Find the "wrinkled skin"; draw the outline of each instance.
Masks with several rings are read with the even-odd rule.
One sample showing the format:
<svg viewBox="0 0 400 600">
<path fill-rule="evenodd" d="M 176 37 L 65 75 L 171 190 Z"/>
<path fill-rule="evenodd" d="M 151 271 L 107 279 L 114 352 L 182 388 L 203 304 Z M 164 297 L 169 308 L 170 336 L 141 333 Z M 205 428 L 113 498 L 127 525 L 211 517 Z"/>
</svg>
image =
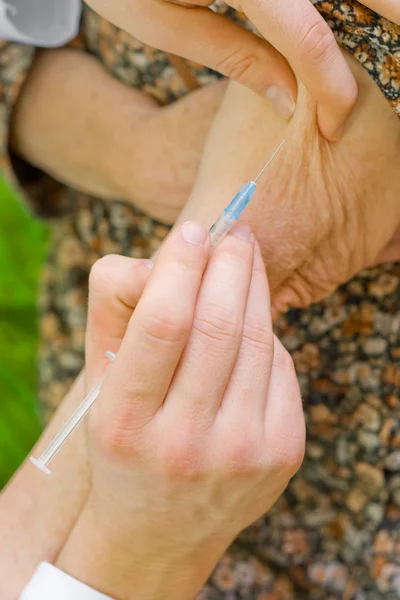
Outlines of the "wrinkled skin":
<svg viewBox="0 0 400 600">
<path fill-rule="evenodd" d="M 242 182 L 254 177 L 258 169 L 284 138 L 287 144 L 262 179 L 256 197 L 243 217 L 251 224 L 262 249 L 269 276 L 275 312 L 284 312 L 290 307 L 304 307 L 329 295 L 339 286 L 368 265 L 381 260 L 393 260 L 400 255 L 398 228 L 400 221 L 400 180 L 398 173 L 400 150 L 400 121 L 365 71 L 352 60 L 348 59 L 356 76 L 360 90 L 360 96 L 353 115 L 340 142 L 328 143 L 318 131 L 315 105 L 306 90 L 300 87 L 298 108 L 290 125 L 278 120 L 267 105 L 243 87 L 233 84 L 229 90 L 210 134 L 198 180 L 191 199 L 181 218 L 194 216 L 210 224 Z"/>
</svg>

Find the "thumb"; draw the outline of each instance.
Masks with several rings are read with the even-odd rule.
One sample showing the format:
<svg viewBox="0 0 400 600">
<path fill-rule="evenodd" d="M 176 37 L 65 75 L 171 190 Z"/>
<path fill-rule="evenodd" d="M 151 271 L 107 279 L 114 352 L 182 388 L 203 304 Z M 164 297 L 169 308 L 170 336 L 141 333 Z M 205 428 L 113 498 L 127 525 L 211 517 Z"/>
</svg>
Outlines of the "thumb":
<svg viewBox="0 0 400 600">
<path fill-rule="evenodd" d="M 140 260 L 114 255 L 109 255 L 96 262 L 91 271 L 89 281 L 89 297 L 88 320 L 86 332 L 86 376 L 90 388 L 100 378 L 104 371 L 107 361 L 105 355 L 106 351 L 117 352 L 123 338 L 132 313 L 141 296 L 150 274 L 153 263 L 147 260 Z"/>
<path fill-rule="evenodd" d="M 125 9 L 116 11 L 113 3 L 89 0 L 89 4 L 93 3 L 95 10 L 99 10 L 100 3 L 103 16 L 148 45 L 206 66 L 239 83 L 245 85 L 264 97 L 269 98 L 283 117 L 289 119 L 294 111 L 297 94 L 297 85 L 295 77 L 286 59 L 266 41 L 233 21 L 203 6 L 194 6 L 200 4 L 208 4 L 208 0 L 191 0 L 177 3 L 164 0 L 140 2 L 140 10 L 134 10 L 135 3 L 123 3 Z"/>
</svg>

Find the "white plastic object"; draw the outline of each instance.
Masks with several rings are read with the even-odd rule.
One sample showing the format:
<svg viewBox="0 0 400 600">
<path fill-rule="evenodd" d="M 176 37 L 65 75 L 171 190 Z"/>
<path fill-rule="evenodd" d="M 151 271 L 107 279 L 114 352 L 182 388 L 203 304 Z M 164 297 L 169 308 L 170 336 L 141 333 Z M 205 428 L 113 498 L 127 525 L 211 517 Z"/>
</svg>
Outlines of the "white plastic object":
<svg viewBox="0 0 400 600">
<path fill-rule="evenodd" d="M 82 8 L 82 0 L 0 0 L 0 38 L 10 41 L 33 45 L 40 47 L 57 47 L 65 44 L 76 36 L 79 30 L 80 19 Z"/>
<path fill-rule="evenodd" d="M 49 563 L 41 562 L 37 568 L 34 574 L 20 595 L 18 600 L 112 600 L 111 597 L 93 589 L 82 582 L 75 579 Z"/>
<path fill-rule="evenodd" d="M 105 374 L 102 377 L 89 392 L 83 401 L 60 431 L 53 439 L 38 459 L 30 456 L 30 461 L 40 470 L 47 475 L 51 474 L 48 464 L 52 461 L 55 456 L 92 407 L 99 395 Z M 107 350 L 106 355 L 110 362 L 114 361 L 117 355 Z"/>
</svg>

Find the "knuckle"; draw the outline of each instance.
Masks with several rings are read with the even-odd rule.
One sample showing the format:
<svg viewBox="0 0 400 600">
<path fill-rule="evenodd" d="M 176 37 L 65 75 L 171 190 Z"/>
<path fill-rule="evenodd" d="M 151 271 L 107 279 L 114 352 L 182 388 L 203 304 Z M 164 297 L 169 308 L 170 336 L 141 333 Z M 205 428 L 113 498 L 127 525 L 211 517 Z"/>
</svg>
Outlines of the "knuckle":
<svg viewBox="0 0 400 600">
<path fill-rule="evenodd" d="M 159 310 L 157 314 L 148 314 L 142 317 L 141 322 L 141 326 L 145 339 L 151 342 L 173 344 L 183 341 L 188 335 L 190 331 L 191 323 L 187 315 L 182 311 L 172 311 L 165 308 Z"/>
<path fill-rule="evenodd" d="M 226 446 L 224 457 L 224 464 L 223 471 L 228 475 L 230 474 L 246 476 L 251 476 L 260 470 L 260 465 L 256 455 L 256 447 L 253 440 L 251 444 L 247 437 L 236 436 L 236 439 Z"/>
<path fill-rule="evenodd" d="M 298 432 L 298 434 L 290 433 L 285 433 L 280 435 L 276 435 L 271 452 L 270 463 L 273 469 L 278 472 L 281 472 L 289 477 L 293 477 L 301 467 L 304 458 L 305 450 L 305 434 L 302 427 L 302 433 Z"/>
<path fill-rule="evenodd" d="M 118 256 L 114 255 L 106 255 L 95 262 L 92 267 L 90 271 L 89 278 L 89 289 L 93 291 L 99 291 L 103 289 L 105 285 L 109 285 L 112 280 L 112 275 Z"/>
<path fill-rule="evenodd" d="M 243 47 L 238 47 L 235 51 L 230 53 L 217 63 L 216 68 L 217 71 L 229 78 L 242 83 L 247 84 L 254 79 L 255 69 L 255 65 L 259 63 L 259 58 L 256 52 L 248 52 L 248 50 Z"/>
<path fill-rule="evenodd" d="M 199 335 L 212 341 L 223 342 L 228 342 L 239 337 L 241 328 L 238 316 L 232 310 L 212 304 L 208 304 L 199 310 L 194 318 L 193 329 Z"/>
<path fill-rule="evenodd" d="M 98 420 L 94 424 L 93 420 L 89 420 L 89 428 L 91 437 L 94 441 L 99 454 L 107 460 L 114 461 L 122 461 L 136 455 L 138 438 L 140 428 L 137 423 L 135 428 L 128 427 L 122 413 L 120 414 L 111 416 L 106 420 Z"/>
<path fill-rule="evenodd" d="M 284 372 L 289 382 L 295 381 L 295 386 L 297 389 L 297 383 L 296 372 L 294 362 L 292 357 L 288 351 L 285 348 L 278 338 L 274 335 L 274 355 L 273 366 L 279 369 Z"/>
<path fill-rule="evenodd" d="M 301 57 L 320 63 L 331 57 L 332 53 L 336 48 L 336 42 L 332 31 L 325 21 L 319 19 L 319 20 L 307 26 L 306 32 L 301 35 L 301 37 L 298 50 Z"/>
<path fill-rule="evenodd" d="M 197 431 L 193 431 L 194 427 L 187 427 L 169 438 L 165 444 L 162 453 L 162 461 L 166 472 L 171 478 L 176 480 L 193 481 L 201 479 L 205 476 L 204 462 L 202 459 L 202 454 L 199 448 Z"/>
<path fill-rule="evenodd" d="M 261 351 L 269 356 L 273 356 L 274 345 L 274 341 L 271 329 L 268 324 L 263 324 L 256 319 L 247 319 L 244 325 L 242 339 L 245 344 Z"/>
</svg>

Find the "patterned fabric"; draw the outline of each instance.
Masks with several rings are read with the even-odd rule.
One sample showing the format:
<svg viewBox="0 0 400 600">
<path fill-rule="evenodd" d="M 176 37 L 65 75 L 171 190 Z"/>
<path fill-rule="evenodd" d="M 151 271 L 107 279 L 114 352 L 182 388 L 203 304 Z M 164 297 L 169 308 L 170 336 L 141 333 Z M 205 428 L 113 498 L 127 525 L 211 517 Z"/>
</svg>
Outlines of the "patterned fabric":
<svg viewBox="0 0 400 600">
<path fill-rule="evenodd" d="M 272 511 L 243 533 L 221 561 L 198 600 L 396 600 L 400 594 L 400 263 L 365 271 L 325 301 L 306 310 L 290 312 L 277 326 L 277 333 L 294 357 L 303 394 L 307 426 L 307 452 L 303 467 Z M 35 51 L 31 47 L 0 44 L 1 87 L 0 154 L 3 169 L 12 174 L 36 210 L 48 217 L 53 227 L 51 247 L 43 278 L 40 297 L 41 329 L 40 367 L 42 408 L 46 420 L 55 409 L 83 365 L 88 275 L 92 264 L 100 257 L 111 252 L 145 258 L 155 251 L 166 235 L 168 229 L 124 203 L 101 201 L 61 186 L 47 176 L 13 160 L 13 172 L 7 152 L 8 119 Z M 85 8 L 80 39 L 74 43 L 93 55 L 120 81 L 146 91 L 166 105 L 188 92 L 164 53 L 148 48 Z M 350 51 L 370 73 L 400 117 L 400 29 L 353 0 L 314 1 L 343 47 Z M 202 85 L 217 77 L 208 69 L 188 64 Z M 243 18 L 220 3 L 219 10 L 243 23 Z"/>
<path fill-rule="evenodd" d="M 381 17 L 357 2 L 341 2 L 334 0 L 312 0 L 332 29 L 340 45 L 352 54 L 368 72 L 377 84 L 400 118 L 400 27 Z"/>
</svg>

